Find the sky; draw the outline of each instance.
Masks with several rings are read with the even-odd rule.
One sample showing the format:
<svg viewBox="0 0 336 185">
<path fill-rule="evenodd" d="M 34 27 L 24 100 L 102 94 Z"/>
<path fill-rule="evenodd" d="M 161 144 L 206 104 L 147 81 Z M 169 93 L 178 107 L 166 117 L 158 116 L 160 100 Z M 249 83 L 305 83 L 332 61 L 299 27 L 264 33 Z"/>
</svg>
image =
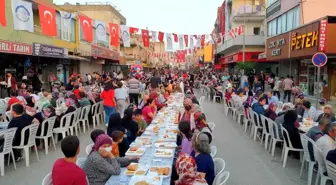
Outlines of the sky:
<svg viewBox="0 0 336 185">
<path fill-rule="evenodd" d="M 154 31 L 160 31 L 169 33 L 186 34 L 210 34 L 213 29 L 217 14 L 217 8 L 222 4 L 224 0 L 110 0 L 109 2 L 117 6 L 121 10 L 120 13 L 126 18 L 128 26 L 136 27 L 144 29 L 147 28 Z M 61 4 L 68 2 L 74 4 L 77 2 L 81 3 L 90 2 L 107 2 L 103 0 L 54 0 L 54 4 Z"/>
</svg>

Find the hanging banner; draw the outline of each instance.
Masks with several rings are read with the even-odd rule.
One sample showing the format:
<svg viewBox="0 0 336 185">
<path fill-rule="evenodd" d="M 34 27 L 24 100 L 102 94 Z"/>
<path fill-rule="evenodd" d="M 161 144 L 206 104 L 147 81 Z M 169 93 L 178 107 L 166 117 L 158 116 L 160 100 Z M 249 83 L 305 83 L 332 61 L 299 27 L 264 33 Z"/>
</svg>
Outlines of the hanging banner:
<svg viewBox="0 0 336 185">
<path fill-rule="evenodd" d="M 174 42 L 178 42 L 178 38 L 177 34 L 173 33 L 174 38 Z"/>
<path fill-rule="evenodd" d="M 147 30 L 142 29 L 141 31 L 142 35 L 142 36 L 144 47 L 149 47 L 150 46 L 149 35 L 149 31 Z"/>
<path fill-rule="evenodd" d="M 6 24 L 6 0 L 0 0 L 0 25 L 4 26 L 5 28 Z"/>
<path fill-rule="evenodd" d="M 62 29 L 65 30 L 69 29 L 69 28 L 71 25 L 71 20 L 75 18 L 76 17 L 76 13 L 72 13 L 63 11 L 59 11 L 62 19 Z"/>
<path fill-rule="evenodd" d="M 164 33 L 163 32 L 159 32 L 158 37 L 159 41 L 162 42 L 163 42 L 164 37 Z"/>
<path fill-rule="evenodd" d="M 185 46 L 188 47 L 189 36 L 188 35 L 184 35 L 184 38 Z"/>
<path fill-rule="evenodd" d="M 81 15 L 78 16 L 80 21 L 81 27 L 83 31 L 83 35 L 85 40 L 88 42 L 92 42 L 93 38 L 92 23 L 92 19 L 88 17 Z"/>
<path fill-rule="evenodd" d="M 137 28 L 133 27 L 129 27 L 129 30 L 130 34 L 134 34 L 138 32 L 140 30 Z"/>
<path fill-rule="evenodd" d="M 205 35 L 202 35 L 201 38 L 201 46 L 204 47 L 205 43 Z"/>
<path fill-rule="evenodd" d="M 194 41 L 192 36 L 190 36 L 190 48 L 193 49 L 194 47 Z"/>
<path fill-rule="evenodd" d="M 12 7 L 13 19 L 14 29 L 17 30 L 25 30 L 30 32 L 34 32 L 34 23 L 33 16 L 32 3 L 30 2 L 25 1 L 21 0 L 12 0 Z"/>
<path fill-rule="evenodd" d="M 184 44 L 183 39 L 184 39 L 183 35 L 178 35 L 179 45 L 179 49 L 184 49 Z"/>
<path fill-rule="evenodd" d="M 166 33 L 166 37 L 167 47 L 168 50 L 172 50 L 173 48 L 173 47 L 172 44 L 173 46 L 172 41 L 172 34 L 170 33 Z"/>
<path fill-rule="evenodd" d="M 119 45 L 119 33 L 118 24 L 109 23 L 110 33 L 111 39 L 110 43 L 113 47 L 114 46 L 118 47 Z"/>
<path fill-rule="evenodd" d="M 122 35 L 122 38 L 124 47 L 130 47 L 130 31 L 128 26 L 124 25 L 120 25 L 120 31 Z"/>
<path fill-rule="evenodd" d="M 96 37 L 97 41 L 107 42 L 105 41 L 107 41 L 106 36 L 106 29 L 105 22 L 97 20 L 95 20 L 96 33 Z"/>
<path fill-rule="evenodd" d="M 57 36 L 56 16 L 56 12 L 54 8 L 46 7 L 47 6 L 38 5 L 40 21 L 42 32 L 44 35 L 51 36 Z"/>
<path fill-rule="evenodd" d="M 157 42 L 157 32 L 155 31 L 151 31 L 152 35 L 152 42 Z"/>
<path fill-rule="evenodd" d="M 66 48 L 57 47 L 49 45 L 37 43 L 33 43 L 33 55 L 36 56 L 50 57 L 57 58 L 68 58 L 68 49 Z"/>
</svg>

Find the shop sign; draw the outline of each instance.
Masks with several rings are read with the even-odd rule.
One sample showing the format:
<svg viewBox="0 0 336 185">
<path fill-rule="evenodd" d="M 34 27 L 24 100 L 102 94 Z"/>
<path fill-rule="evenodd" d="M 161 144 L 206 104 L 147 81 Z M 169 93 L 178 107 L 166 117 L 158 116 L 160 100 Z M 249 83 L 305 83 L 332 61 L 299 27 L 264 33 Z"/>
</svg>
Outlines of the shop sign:
<svg viewBox="0 0 336 185">
<path fill-rule="evenodd" d="M 269 49 L 273 49 L 271 51 L 271 56 L 280 56 L 281 54 L 281 48 L 277 48 L 275 47 L 280 47 L 285 45 L 286 43 L 285 39 L 283 38 L 280 39 L 275 41 L 270 42 L 268 46 Z M 277 49 L 274 49 L 275 48 Z"/>
<path fill-rule="evenodd" d="M 33 43 L 33 55 L 38 56 L 48 57 L 59 58 L 68 58 L 68 49 L 66 48 L 57 47 L 49 45 L 41 44 L 37 43 Z"/>
<path fill-rule="evenodd" d="M 324 52 L 326 48 L 326 41 L 327 29 L 328 21 L 326 18 L 325 20 L 321 20 L 320 23 L 320 28 L 319 43 L 319 51 Z"/>
<path fill-rule="evenodd" d="M 92 46 L 92 56 L 98 58 L 102 58 L 118 61 L 120 60 L 120 56 L 118 52 L 117 51 L 113 51 L 107 48 L 105 48 L 97 46 L 92 45 L 91 48 Z"/>
<path fill-rule="evenodd" d="M 292 35 L 291 48 L 292 52 L 294 50 L 299 50 L 301 49 L 313 47 L 317 45 L 318 41 L 318 31 L 314 31 L 310 32 L 301 34 L 294 32 Z"/>
<path fill-rule="evenodd" d="M 32 45 L 28 44 L 20 43 L 13 42 L 0 40 L 0 52 L 5 53 L 13 53 L 17 54 L 32 55 Z"/>
</svg>

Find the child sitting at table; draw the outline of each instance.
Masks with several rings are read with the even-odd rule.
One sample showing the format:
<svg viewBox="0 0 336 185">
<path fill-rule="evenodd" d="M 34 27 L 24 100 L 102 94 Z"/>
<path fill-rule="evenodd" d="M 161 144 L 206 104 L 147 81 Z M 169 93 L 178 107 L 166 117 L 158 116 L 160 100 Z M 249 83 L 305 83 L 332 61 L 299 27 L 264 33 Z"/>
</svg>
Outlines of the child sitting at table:
<svg viewBox="0 0 336 185">
<path fill-rule="evenodd" d="M 147 128 L 147 124 L 143 118 L 142 114 L 142 110 L 140 109 L 138 109 L 134 111 L 133 115 L 134 117 L 134 121 L 137 122 L 139 128 L 138 133 L 138 135 L 141 135 L 145 130 Z"/>
<path fill-rule="evenodd" d="M 123 141 L 124 133 L 120 131 L 113 131 L 112 134 L 112 152 L 111 150 L 112 154 L 116 157 L 117 157 L 121 156 L 119 154 L 119 149 L 118 144 L 122 142 Z"/>
<path fill-rule="evenodd" d="M 192 131 L 191 131 L 189 122 L 185 121 L 181 121 L 178 126 L 179 129 L 181 133 L 183 138 L 182 137 L 182 142 L 180 148 L 181 148 L 181 152 L 183 152 L 189 155 L 190 155 L 193 150 L 192 146 L 192 142 L 191 142 L 193 135 Z"/>
</svg>

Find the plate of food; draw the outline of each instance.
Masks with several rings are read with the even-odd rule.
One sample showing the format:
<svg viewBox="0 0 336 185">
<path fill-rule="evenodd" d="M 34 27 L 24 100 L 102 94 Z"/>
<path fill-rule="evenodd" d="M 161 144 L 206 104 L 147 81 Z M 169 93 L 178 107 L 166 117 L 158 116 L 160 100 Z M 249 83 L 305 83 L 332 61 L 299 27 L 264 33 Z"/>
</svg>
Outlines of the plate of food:
<svg viewBox="0 0 336 185">
<path fill-rule="evenodd" d="M 126 171 L 125 170 L 124 174 L 129 176 L 138 175 L 146 175 L 146 174 L 148 170 L 148 166 L 143 165 L 136 163 L 130 163 L 132 164 L 128 165 Z"/>
<path fill-rule="evenodd" d="M 156 175 L 139 176 L 136 175 L 132 177 L 129 183 L 129 185 L 162 185 L 162 179 L 164 179 L 160 176 L 156 174 Z"/>
<path fill-rule="evenodd" d="M 140 145 L 144 147 L 151 147 L 153 143 L 152 144 L 151 137 L 145 136 L 140 136 L 142 137 L 137 137 L 135 141 L 135 143 Z"/>
<path fill-rule="evenodd" d="M 169 133 L 165 133 L 167 134 L 163 134 L 160 138 L 159 140 L 168 141 L 176 141 L 177 137 L 177 135 L 175 134 Z"/>
<path fill-rule="evenodd" d="M 150 167 L 150 172 L 155 172 L 159 174 L 160 176 L 165 177 L 163 178 L 170 177 L 171 175 L 171 167 L 165 166 L 154 166 Z"/>
<path fill-rule="evenodd" d="M 146 149 L 147 148 L 136 146 L 131 146 L 127 151 L 125 154 L 127 156 L 139 156 L 143 155 Z"/>
<path fill-rule="evenodd" d="M 177 144 L 174 142 L 157 142 L 156 144 L 155 142 L 155 147 L 158 148 L 164 148 L 173 149 L 177 147 Z"/>
<path fill-rule="evenodd" d="M 156 149 L 154 155 L 154 157 L 162 157 L 166 158 L 173 157 L 174 155 L 174 150 L 172 149 Z"/>
</svg>

